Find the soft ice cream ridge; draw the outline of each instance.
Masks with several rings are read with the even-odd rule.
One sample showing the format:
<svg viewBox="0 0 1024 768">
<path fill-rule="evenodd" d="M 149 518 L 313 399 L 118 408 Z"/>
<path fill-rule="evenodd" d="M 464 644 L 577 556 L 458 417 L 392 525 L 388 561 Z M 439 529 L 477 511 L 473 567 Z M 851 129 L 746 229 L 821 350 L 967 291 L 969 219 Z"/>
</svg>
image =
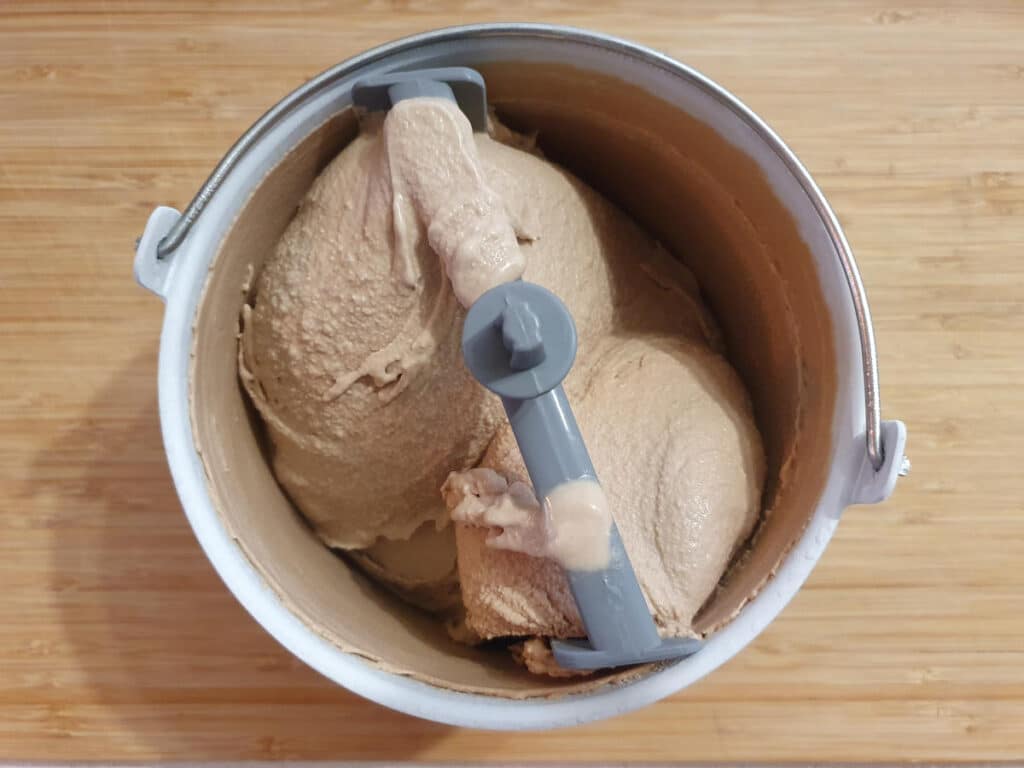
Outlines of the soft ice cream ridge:
<svg viewBox="0 0 1024 768">
<path fill-rule="evenodd" d="M 505 477 L 492 469 L 480 467 L 451 475 L 441 490 L 455 522 L 484 528 L 491 532 L 486 541 L 487 546 L 521 553 L 537 558 L 548 558 L 568 570 L 590 571 L 606 568 L 610 557 L 610 533 L 612 518 L 604 492 L 596 481 L 585 479 L 560 484 L 539 504 L 529 483 L 519 481 L 508 482 Z"/>
</svg>

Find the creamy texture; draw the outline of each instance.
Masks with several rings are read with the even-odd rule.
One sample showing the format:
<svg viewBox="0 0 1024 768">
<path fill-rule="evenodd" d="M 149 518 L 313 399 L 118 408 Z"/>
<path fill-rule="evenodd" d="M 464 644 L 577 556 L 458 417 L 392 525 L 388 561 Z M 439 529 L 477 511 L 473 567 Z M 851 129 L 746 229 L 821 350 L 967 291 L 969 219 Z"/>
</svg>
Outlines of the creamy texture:
<svg viewBox="0 0 1024 768">
<path fill-rule="evenodd" d="M 431 200 L 441 190 L 429 180 L 432 154 L 418 150 L 415 128 L 411 116 L 418 101 L 401 102 L 384 120 L 367 126 L 318 177 L 258 278 L 252 306 L 244 307 L 239 366 L 241 379 L 267 428 L 275 477 L 328 545 L 348 549 L 369 547 L 380 539 L 406 539 L 424 524 L 445 526 L 448 514 L 437 492 L 449 473 L 476 466 L 504 415 L 500 405 L 464 368 L 459 345 L 463 314 L 442 262 L 457 276 L 475 270 L 472 243 L 483 249 L 498 241 L 499 264 L 516 263 L 507 232 L 500 223 L 499 201 L 525 260 L 524 278 L 550 288 L 567 304 L 578 326 L 580 360 L 586 358 L 595 340 L 611 332 L 632 333 L 659 330 L 699 338 L 714 334 L 691 276 L 625 216 L 578 180 L 532 153 L 471 132 L 467 121 L 445 107 L 429 100 L 424 105 L 426 134 L 441 143 L 449 175 L 485 198 L 473 217 Z M 467 296 L 514 272 L 498 266 L 488 280 L 465 288 Z M 496 125 L 494 132 L 506 141 L 524 146 L 524 140 Z M 451 221 L 466 237 L 448 237 L 438 222 Z M 483 222 L 474 236 L 467 222 Z"/>
<path fill-rule="evenodd" d="M 700 302 L 693 278 L 620 212 L 580 182 L 531 153 L 473 133 L 463 115 L 444 100 L 403 101 L 354 140 L 318 178 L 258 279 L 254 303 L 244 308 L 239 373 L 268 430 L 277 479 L 327 544 L 346 549 L 364 570 L 415 605 L 452 615 L 453 635 L 468 643 L 503 636 L 579 637 L 582 627 L 562 568 L 597 569 L 607 564 L 609 526 L 613 515 L 662 633 L 690 634 L 693 615 L 714 588 L 735 548 L 749 533 L 757 515 L 764 463 L 745 394 L 717 349 L 717 332 Z M 565 384 L 606 493 L 595 483 L 570 483 L 537 502 L 499 403 L 472 379 L 462 364 L 459 343 L 463 309 L 490 287 L 521 275 L 556 292 L 572 311 L 580 335 L 577 363 Z M 559 674 L 546 642 L 530 639 L 515 651 L 524 665 L 540 674 Z M 495 134 L 522 147 L 522 139 L 495 125 Z M 447 512 L 455 518 L 455 559 Z"/>
<path fill-rule="evenodd" d="M 549 559 L 570 570 L 591 571 L 606 568 L 610 558 L 610 534 L 612 519 L 605 494 L 599 484 L 590 480 L 571 481 L 558 486 L 539 504 L 530 485 L 520 480 L 509 481 L 492 469 L 482 467 L 450 475 L 441 491 L 454 521 L 493 529 L 486 542 L 489 546 Z"/>
<path fill-rule="evenodd" d="M 492 547 L 517 551 L 539 552 L 546 548 L 547 532 L 543 525 L 541 508 L 529 483 L 518 480 L 510 481 L 492 469 L 481 467 L 450 475 L 440 490 L 454 520 L 476 525 L 497 527 L 488 541 Z"/>
<path fill-rule="evenodd" d="M 418 528 L 408 539 L 379 539 L 370 547 L 360 550 L 351 550 L 347 555 L 366 572 L 408 602 L 426 610 L 439 613 L 451 613 L 461 607 L 461 600 L 456 561 L 456 552 L 454 532 L 451 525 L 439 530 L 430 522 Z"/>
<path fill-rule="evenodd" d="M 599 483 L 589 480 L 577 480 L 560 484 L 545 497 L 543 506 L 547 545 L 544 554 L 567 570 L 592 571 L 607 568 L 610 558 L 610 536 L 612 520 L 606 497 Z M 528 554 L 539 554 L 527 548 L 518 550 Z"/>
<path fill-rule="evenodd" d="M 726 360 L 701 345 L 662 336 L 605 340 L 587 369 L 587 376 L 569 390 L 578 421 L 625 546 L 660 631 L 666 636 L 692 635 L 692 618 L 715 588 L 733 553 L 751 532 L 759 512 L 765 462 L 746 393 Z M 483 638 L 513 635 L 578 636 L 584 633 L 562 569 L 551 560 L 495 549 L 490 543 L 498 536 L 519 536 L 504 526 L 536 526 L 536 519 L 521 523 L 522 516 L 506 516 L 500 535 L 476 527 L 480 522 L 499 518 L 464 513 L 458 504 L 452 507 L 457 526 L 458 561 L 468 626 Z M 510 428 L 502 427 L 475 473 L 494 472 L 512 487 L 527 477 Z M 488 509 L 505 508 L 498 481 L 489 481 Z M 520 498 L 516 507 L 537 517 L 540 513 L 536 499 Z M 448 487 L 460 484 L 458 476 L 448 479 Z"/>
<path fill-rule="evenodd" d="M 499 284 L 518 279 L 524 271 L 525 262 L 503 202 L 484 177 L 471 127 L 466 117 L 453 102 L 441 99 L 416 99 L 399 102 L 389 112 L 384 125 L 384 139 L 390 160 L 396 219 L 415 214 L 424 224 L 430 246 L 442 259 L 456 298 L 468 309 L 480 295 Z M 400 239 L 396 244 L 406 269 L 412 264 L 412 245 Z M 415 277 L 411 267 L 407 278 L 411 285 Z M 395 233 L 404 233 L 407 228 L 398 226 Z"/>
<path fill-rule="evenodd" d="M 591 674 L 590 670 L 567 669 L 560 666 L 555 659 L 549 644 L 544 638 L 534 637 L 510 646 L 510 651 L 516 659 L 532 673 L 551 677 L 568 678 L 585 676 Z"/>
</svg>

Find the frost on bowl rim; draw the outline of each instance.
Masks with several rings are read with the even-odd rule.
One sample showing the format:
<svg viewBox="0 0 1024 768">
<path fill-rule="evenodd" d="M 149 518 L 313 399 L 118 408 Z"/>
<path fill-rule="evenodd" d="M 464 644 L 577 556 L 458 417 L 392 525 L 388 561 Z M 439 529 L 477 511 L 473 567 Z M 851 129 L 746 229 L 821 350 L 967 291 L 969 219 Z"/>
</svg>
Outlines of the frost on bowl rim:
<svg viewBox="0 0 1024 768">
<path fill-rule="evenodd" d="M 863 288 L 850 250 L 830 208 L 805 170 L 769 128 L 731 95 L 690 69 L 646 48 L 594 33 L 544 25 L 508 24 L 472 26 L 435 31 L 382 46 L 330 69 L 288 96 L 259 120 L 228 153 L 182 217 L 171 208 L 156 208 L 137 247 L 135 270 L 139 282 L 166 300 L 167 308 L 161 338 L 159 371 L 160 415 L 168 459 L 183 507 L 207 556 L 240 602 L 269 632 L 298 657 L 328 677 L 371 700 L 409 714 L 454 725 L 504 729 L 550 728 L 600 719 L 636 709 L 682 689 L 723 663 L 757 636 L 799 589 L 831 538 L 841 512 L 848 504 L 880 502 L 890 494 L 904 462 L 905 430 L 900 422 L 881 422 L 873 335 Z M 845 395 L 833 419 L 837 433 L 858 438 L 839 444 L 818 506 L 798 541 L 765 587 L 695 656 L 630 683 L 554 699 L 513 700 L 453 691 L 384 671 L 328 642 L 290 611 L 251 564 L 215 513 L 190 425 L 188 370 L 194 319 L 209 262 L 246 191 L 245 180 L 260 177 L 281 158 L 270 150 L 288 146 L 331 111 L 338 87 L 354 74 L 379 63 L 410 66 L 402 60 L 427 50 L 457 55 L 459 46 L 480 48 L 501 43 L 526 51 L 573 44 L 574 64 L 589 54 L 603 67 L 643 66 L 694 86 L 733 114 L 736 123 L 755 133 L 759 145 L 750 150 L 772 154 L 786 168 L 790 194 L 797 196 L 846 279 L 823 287 L 839 333 L 853 341 L 850 353 L 858 364 L 838 383 Z"/>
</svg>

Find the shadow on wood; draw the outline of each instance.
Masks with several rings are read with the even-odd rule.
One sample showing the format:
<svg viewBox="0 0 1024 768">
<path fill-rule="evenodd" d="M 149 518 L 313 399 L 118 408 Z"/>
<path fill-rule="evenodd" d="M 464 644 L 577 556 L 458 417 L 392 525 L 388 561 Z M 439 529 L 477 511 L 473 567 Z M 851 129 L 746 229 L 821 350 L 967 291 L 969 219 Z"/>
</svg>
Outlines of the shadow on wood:
<svg viewBox="0 0 1024 768">
<path fill-rule="evenodd" d="M 320 757 L 410 759 L 451 729 L 394 713 L 343 690 L 302 664 L 266 634 L 232 597 L 205 558 L 186 521 L 173 488 L 162 447 L 156 398 L 155 353 L 144 353 L 113 375 L 87 410 L 87 417 L 69 425 L 54 444 L 36 456 L 29 488 L 46 487 L 62 510 L 52 531 L 52 588 L 81 687 L 64 694 L 51 732 L 54 738 L 107 732 L 110 755 L 183 759 L 251 759 Z"/>
</svg>

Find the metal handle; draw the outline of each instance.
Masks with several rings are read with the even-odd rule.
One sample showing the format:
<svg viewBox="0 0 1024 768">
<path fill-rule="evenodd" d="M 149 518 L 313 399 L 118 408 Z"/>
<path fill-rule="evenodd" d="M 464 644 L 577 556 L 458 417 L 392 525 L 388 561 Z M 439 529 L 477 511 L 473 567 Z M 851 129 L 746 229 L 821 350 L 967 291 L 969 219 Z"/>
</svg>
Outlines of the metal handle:
<svg viewBox="0 0 1024 768">
<path fill-rule="evenodd" d="M 156 253 L 158 259 L 163 260 L 173 253 L 183 242 L 198 218 L 228 175 L 248 153 L 260 139 L 305 101 L 327 90 L 338 82 L 371 64 L 422 42 L 418 37 L 381 46 L 328 69 L 294 90 L 268 110 L 235 142 L 208 177 L 178 220 L 157 246 Z"/>
<path fill-rule="evenodd" d="M 669 71 L 703 89 L 743 120 L 768 143 L 799 181 L 824 222 L 846 276 L 858 324 L 863 369 L 867 459 L 876 472 L 884 466 L 886 453 L 883 442 L 876 348 L 864 288 L 849 246 L 830 207 L 804 167 L 766 124 L 728 93 L 687 67 L 653 50 L 613 37 L 571 28 L 542 24 L 480 24 L 449 28 L 412 36 L 380 46 L 328 69 L 292 92 L 266 112 L 234 144 L 207 179 L 181 216 L 156 247 L 157 259 L 165 259 L 185 240 L 195 222 L 229 173 L 264 135 L 303 102 L 373 63 L 426 45 L 499 36 L 540 37 L 553 38 L 629 56 Z M 909 462 L 903 461 L 899 474 L 909 473 Z"/>
</svg>

